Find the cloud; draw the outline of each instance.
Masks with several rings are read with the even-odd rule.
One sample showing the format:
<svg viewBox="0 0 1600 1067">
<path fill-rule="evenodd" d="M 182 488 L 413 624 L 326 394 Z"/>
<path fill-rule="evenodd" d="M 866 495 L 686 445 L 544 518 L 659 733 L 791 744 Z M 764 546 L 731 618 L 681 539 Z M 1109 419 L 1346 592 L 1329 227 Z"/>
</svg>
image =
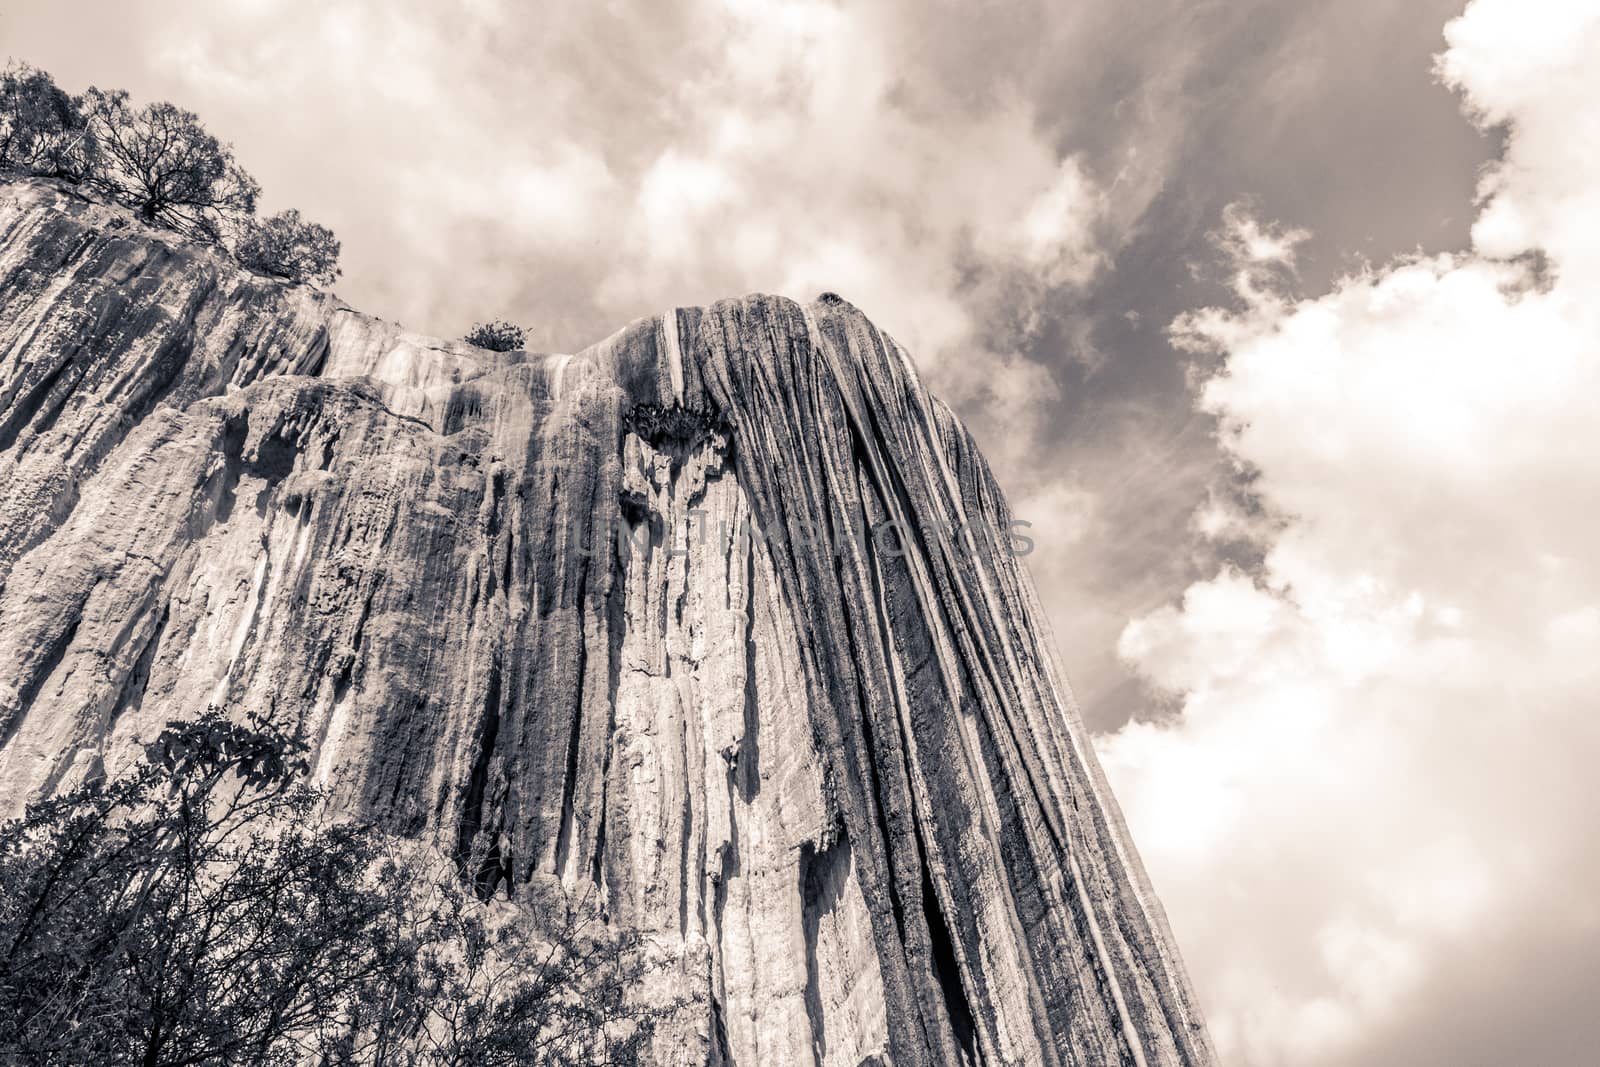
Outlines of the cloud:
<svg viewBox="0 0 1600 1067">
<path fill-rule="evenodd" d="M 1476 0 L 1448 28 L 1439 70 L 1478 122 L 1509 127 L 1505 155 L 1486 175 L 1470 252 L 1415 257 L 1341 279 L 1322 297 L 1294 299 L 1285 274 L 1296 236 L 1234 212 L 1223 230 L 1236 264 L 1237 309 L 1204 309 L 1177 321 L 1177 341 L 1224 357 L 1198 394 L 1261 507 L 1253 516 L 1209 504 L 1196 529 L 1257 538 L 1266 554 L 1255 571 L 1225 568 L 1124 630 L 1119 650 L 1154 686 L 1181 695 L 1181 716 L 1168 723 L 1132 723 L 1099 746 L 1230 1062 L 1258 1065 L 1474 1063 L 1553 1062 L 1600 1039 L 1593 1018 L 1548 995 L 1532 945 L 1560 945 L 1562 958 L 1600 951 L 1600 849 L 1593 832 L 1593 768 L 1600 755 L 1600 565 L 1592 547 L 1600 541 L 1600 254 L 1600 123 L 1591 70 L 1600 52 L 1600 15 L 1588 4 Z M 1466 1004 L 1494 1004 L 1494 1028 L 1459 1013 Z M 1591 1004 L 1600 994 L 1600 975 L 1577 968 Z"/>
<path fill-rule="evenodd" d="M 1350 189 L 1354 183 L 1287 141 L 1340 142 L 1368 92 L 1398 101 L 1384 116 L 1412 115 L 1415 92 L 1392 92 L 1395 40 L 1415 41 L 1393 0 L 1355 0 L 1332 14 L 1269 0 L 971 4 L 893 0 L 870 4 L 625 0 L 528 5 L 492 0 L 445 6 L 420 0 L 360 0 L 320 5 L 271 0 L 170 0 L 160 5 L 102 5 L 86 23 L 67 5 L 21 0 L 0 13 L 6 44 L 77 90 L 93 81 L 192 106 L 264 183 L 267 211 L 292 206 L 337 231 L 345 251 L 339 294 L 361 310 L 447 336 L 491 316 L 518 320 L 541 351 L 573 350 L 639 316 L 761 288 L 806 298 L 828 289 L 848 297 L 911 350 L 929 385 L 962 414 L 1017 504 L 1046 514 L 1067 490 L 1084 497 L 1086 521 L 1054 522 L 1034 557 L 1092 722 L 1117 722 L 1133 705 L 1096 696 L 1132 692 L 1110 649 L 1126 615 L 1164 600 L 1187 579 L 1182 517 L 1215 461 L 1202 419 L 1187 420 L 1183 377 L 1155 328 L 1135 337 L 1103 329 L 1106 317 L 1164 324 L 1182 284 L 1160 268 L 1183 259 L 1216 198 L 1258 191 L 1266 174 L 1299 190 Z M 1282 73 L 1311 66 L 1358 75 L 1289 86 Z M 1385 191 L 1397 218 L 1417 218 L 1403 184 Z"/>
<path fill-rule="evenodd" d="M 1081 159 L 1071 157 L 1061 162 L 1053 182 L 1036 197 L 1008 236 L 1014 244 L 1013 254 L 1039 274 L 1041 281 L 1048 285 L 1085 284 L 1104 262 L 1095 228 L 1105 210 L 1106 197 L 1085 173 Z"/>
<path fill-rule="evenodd" d="M 315 6 L 239 0 L 175 12 L 159 30 L 128 25 L 170 80 L 172 97 L 194 102 L 217 130 L 259 130 L 264 107 L 297 120 L 237 146 L 276 204 L 294 204 L 341 235 L 346 253 L 340 295 L 367 312 L 399 318 L 412 328 L 450 335 L 491 316 L 524 322 L 534 348 L 568 351 L 597 340 L 634 318 L 754 290 L 808 300 L 826 290 L 846 296 L 912 352 L 928 383 L 975 426 L 997 471 L 1018 494 L 1053 503 L 1074 479 L 1037 463 L 1058 391 L 1052 365 L 1062 354 L 1036 344 L 1044 329 L 1106 266 L 1114 237 L 1106 220 L 1133 214 L 1128 182 L 1113 201 L 1094 162 L 1041 116 L 1036 86 L 1045 55 L 1016 70 L 970 53 L 980 25 L 1012 34 L 1028 19 L 951 7 L 931 22 L 920 4 L 839 5 L 823 0 L 689 0 L 680 4 L 556 2 L 531 19 L 511 3 L 483 0 L 460 12 L 413 0 Z M 1066 541 L 1041 543 L 1041 558 L 1066 548 Z"/>
<path fill-rule="evenodd" d="M 320 200 L 348 248 L 346 295 L 360 306 L 406 317 L 413 327 L 447 333 L 488 314 L 533 318 L 531 333 L 544 347 L 575 348 L 640 315 L 759 288 L 806 299 L 831 288 L 862 306 L 936 374 L 956 355 L 1018 357 L 1023 346 L 986 328 L 1023 297 L 1042 315 L 1053 291 L 1090 282 L 1103 262 L 1104 194 L 1084 160 L 1063 151 L 1007 74 L 957 94 L 946 86 L 958 56 L 912 51 L 903 32 L 912 5 L 855 8 L 814 0 L 694 0 L 676 5 L 556 3 L 531 20 L 511 5 L 484 0 L 459 13 L 405 0 L 310 7 L 253 1 L 226 5 L 225 17 L 198 10 L 150 46 L 220 128 L 268 102 L 305 119 L 276 139 L 316 146 L 320 158 L 282 167 L 280 153 L 244 153 L 272 194 L 300 202 Z M 327 192 L 336 176 L 373 186 L 364 206 Z M 448 262 L 455 281 L 440 285 L 440 262 Z M 950 33 L 975 20 L 952 13 Z"/>
<path fill-rule="evenodd" d="M 1248 267 L 1278 267 L 1291 269 L 1295 266 L 1297 246 L 1309 239 L 1310 233 L 1303 229 L 1285 230 L 1281 227 L 1265 225 L 1253 216 L 1243 204 L 1236 202 L 1223 210 L 1223 228 L 1214 233 L 1214 239 L 1240 263 Z"/>
</svg>

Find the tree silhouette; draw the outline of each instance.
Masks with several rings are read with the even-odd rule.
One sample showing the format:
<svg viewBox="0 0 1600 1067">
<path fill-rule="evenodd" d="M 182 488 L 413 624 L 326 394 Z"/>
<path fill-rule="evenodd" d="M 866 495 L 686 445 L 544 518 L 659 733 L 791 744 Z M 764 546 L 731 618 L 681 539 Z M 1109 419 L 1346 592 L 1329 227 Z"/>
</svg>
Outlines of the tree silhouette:
<svg viewBox="0 0 1600 1067">
<path fill-rule="evenodd" d="M 195 238 L 218 243 L 250 221 L 259 191 L 258 183 L 235 162 L 231 149 L 203 128 L 195 114 L 164 101 L 137 108 L 130 106 L 126 91 L 89 88 L 80 103 L 98 157 L 88 179 L 109 198 L 135 211 L 148 222 L 163 225 Z"/>
<path fill-rule="evenodd" d="M 23 64 L 13 64 L 0 74 L 0 170 L 17 170 L 78 181 L 85 177 L 93 160 L 93 142 L 87 136 L 86 121 L 76 102 L 55 84 L 47 73 Z"/>
<path fill-rule="evenodd" d="M 0 1062 L 139 1064 L 154 1067 L 231 1063 L 422 1067 L 450 1064 L 581 1064 L 627 1062 L 662 1011 L 639 1007 L 629 995 L 644 972 L 637 939 L 606 927 L 597 910 L 553 887 L 537 908 L 474 896 L 451 864 L 418 843 L 395 840 L 359 824 L 327 819 L 325 798 L 301 782 L 307 772 L 305 741 L 258 717 L 241 723 L 212 708 L 197 720 L 171 723 L 131 770 L 33 806 L 24 818 L 0 826 Z"/>
</svg>

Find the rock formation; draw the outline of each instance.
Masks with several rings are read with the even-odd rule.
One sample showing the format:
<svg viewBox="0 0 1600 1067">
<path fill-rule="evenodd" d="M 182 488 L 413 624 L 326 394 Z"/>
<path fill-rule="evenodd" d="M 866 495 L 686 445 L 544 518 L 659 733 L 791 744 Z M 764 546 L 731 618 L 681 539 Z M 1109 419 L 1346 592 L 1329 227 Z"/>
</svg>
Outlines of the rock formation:
<svg viewBox="0 0 1600 1067">
<path fill-rule="evenodd" d="M 646 319 L 575 355 L 497 354 L 405 333 L 317 292 L 273 282 L 44 180 L 0 184 L 0 814 L 128 758 L 134 742 L 210 704 L 280 711 L 315 739 L 315 771 L 342 809 L 480 860 L 480 886 L 506 895 L 541 876 L 600 893 L 611 920 L 643 930 L 693 1003 L 657 1058 L 684 1064 L 1208 1064 L 1214 1059 L 1178 956 L 1074 709 L 1029 579 L 1012 552 L 1007 505 L 966 430 L 920 383 L 906 353 L 846 302 L 754 296 Z"/>
</svg>

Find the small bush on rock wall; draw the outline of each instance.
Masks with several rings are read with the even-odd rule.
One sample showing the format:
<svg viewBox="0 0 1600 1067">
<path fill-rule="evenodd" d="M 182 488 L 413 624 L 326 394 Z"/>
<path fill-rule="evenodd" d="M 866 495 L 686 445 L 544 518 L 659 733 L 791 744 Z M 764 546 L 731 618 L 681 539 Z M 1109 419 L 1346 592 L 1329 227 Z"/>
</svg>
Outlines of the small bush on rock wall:
<svg viewBox="0 0 1600 1067">
<path fill-rule="evenodd" d="M 236 253 L 241 264 L 253 270 L 301 283 L 329 285 L 340 273 L 337 263 L 341 246 L 330 229 L 303 219 L 297 211 L 291 209 L 251 225 L 239 240 Z"/>
<path fill-rule="evenodd" d="M 500 352 L 522 349 L 525 344 L 525 332 L 520 326 L 501 320 L 477 324 L 464 338 L 466 342 L 475 346 L 493 351 Z"/>
</svg>

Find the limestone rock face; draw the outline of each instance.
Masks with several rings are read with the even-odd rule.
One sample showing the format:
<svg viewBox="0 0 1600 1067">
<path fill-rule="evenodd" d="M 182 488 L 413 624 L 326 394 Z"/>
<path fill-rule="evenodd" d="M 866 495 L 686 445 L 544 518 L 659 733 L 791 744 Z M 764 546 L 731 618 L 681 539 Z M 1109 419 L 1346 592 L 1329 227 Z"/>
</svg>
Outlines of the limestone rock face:
<svg viewBox="0 0 1600 1067">
<path fill-rule="evenodd" d="M 480 883 L 506 895 L 541 877 L 599 894 L 612 921 L 642 930 L 690 1004 L 654 1049 L 662 1064 L 1208 1064 L 1214 1058 L 1178 955 L 1088 744 L 1013 540 L 1008 506 L 964 428 L 919 382 L 908 355 L 846 302 L 826 296 L 807 306 L 763 295 L 666 312 L 573 355 L 498 354 L 407 334 L 318 293 L 269 281 L 45 181 L 0 184 L 0 814 L 125 760 L 168 721 L 215 705 L 279 710 L 315 740 L 315 771 L 343 810 L 482 860 Z"/>
</svg>

